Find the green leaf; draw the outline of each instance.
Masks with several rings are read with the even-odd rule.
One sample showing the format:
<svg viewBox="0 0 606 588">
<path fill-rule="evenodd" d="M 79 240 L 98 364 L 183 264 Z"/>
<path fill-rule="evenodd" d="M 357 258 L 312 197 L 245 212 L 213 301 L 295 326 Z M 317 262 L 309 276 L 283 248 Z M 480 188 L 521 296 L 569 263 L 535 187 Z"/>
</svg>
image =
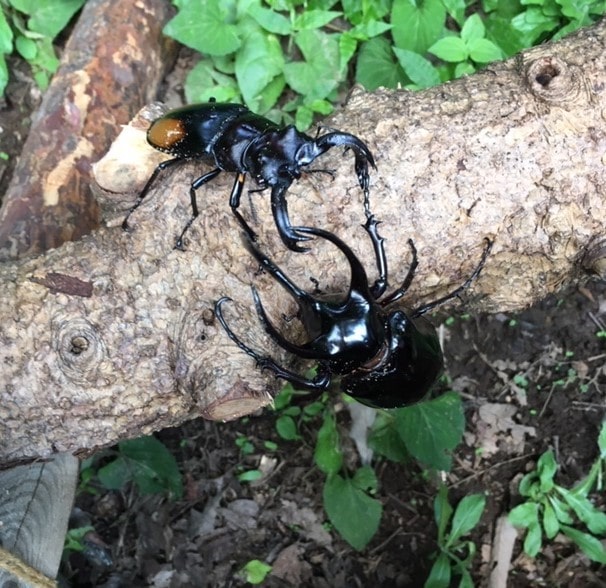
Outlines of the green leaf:
<svg viewBox="0 0 606 588">
<path fill-rule="evenodd" d="M 361 466 L 355 473 L 352 479 L 352 484 L 359 489 L 368 492 L 376 492 L 378 488 L 378 480 L 375 471 L 369 466 Z"/>
<path fill-rule="evenodd" d="M 451 457 L 449 452 L 460 443 L 464 429 L 465 421 L 460 398 L 457 393 L 449 392 L 433 400 L 417 404 L 413 406 L 398 410 L 395 417 L 397 429 L 409 452 L 417 459 L 429 467 L 448 471 L 451 466 Z"/>
<path fill-rule="evenodd" d="M 463 26 L 465 19 L 466 4 L 465 0 L 443 0 L 443 3 L 448 13 L 455 21 L 459 26 Z"/>
<path fill-rule="evenodd" d="M 296 16 L 293 28 L 298 31 L 317 29 L 321 28 L 336 18 L 340 17 L 343 14 L 339 11 L 315 10 L 306 10 Z"/>
<path fill-rule="evenodd" d="M 541 549 L 542 543 L 542 532 L 540 524 L 536 523 L 529 526 L 527 532 L 524 542 L 524 552 L 531 557 L 535 557 Z"/>
<path fill-rule="evenodd" d="M 256 31 L 248 35 L 243 44 L 236 54 L 235 67 L 236 78 L 245 102 L 252 111 L 259 111 L 258 104 L 262 100 L 262 95 L 271 81 L 282 73 L 284 66 L 284 58 L 279 41 L 275 36 Z M 279 92 L 284 87 L 279 87 Z M 272 103 L 266 110 L 274 104 Z"/>
<path fill-rule="evenodd" d="M 453 509 L 448 500 L 448 491 L 445 484 L 440 484 L 439 490 L 434 500 L 434 516 L 438 529 L 438 544 L 441 545 L 445 543 L 444 539 L 446 535 L 446 531 L 453 512 Z"/>
<path fill-rule="evenodd" d="M 440 76 L 429 60 L 414 52 L 404 49 L 394 47 L 393 50 L 400 64 L 408 77 L 420 88 L 426 88 L 437 85 L 441 83 Z"/>
<path fill-rule="evenodd" d="M 525 502 L 513 508 L 509 513 L 508 518 L 511 524 L 517 527 L 526 528 L 538 524 L 538 505 L 534 502 Z"/>
<path fill-rule="evenodd" d="M 2 9 L 0 9 L 0 54 L 11 53 L 13 48 L 13 33 L 7 21 L 4 13 Z"/>
<path fill-rule="evenodd" d="M 184 89 L 187 102 L 191 104 L 202 102 L 206 102 L 213 98 L 220 102 L 226 102 L 241 101 L 240 96 L 235 79 L 216 70 L 212 60 L 208 59 L 202 59 L 195 65 L 189 73 L 186 80 Z"/>
<path fill-rule="evenodd" d="M 462 40 L 468 43 L 469 41 L 482 39 L 485 35 L 485 28 L 481 18 L 480 18 L 479 14 L 475 13 L 466 20 L 460 34 Z"/>
<path fill-rule="evenodd" d="M 469 62 L 467 61 L 456 64 L 454 71 L 454 77 L 459 78 L 463 76 L 473 74 L 476 70 L 474 66 Z"/>
<path fill-rule="evenodd" d="M 291 34 L 292 30 L 290 20 L 282 14 L 257 5 L 254 5 L 249 8 L 248 13 L 262 28 L 269 32 L 285 36 Z"/>
<path fill-rule="evenodd" d="M 39 1 L 32 2 L 20 2 L 21 7 L 15 6 L 17 9 L 30 15 L 28 22 L 28 29 L 41 34 L 52 39 L 66 27 L 72 17 L 82 6 L 85 0 L 61 0 L 61 2 Z"/>
<path fill-rule="evenodd" d="M 601 427 L 598 439 L 598 444 L 600 451 L 600 455 L 601 459 L 606 460 L 606 421 L 604 421 Z"/>
<path fill-rule="evenodd" d="M 460 538 L 470 532 L 478 523 L 485 507 L 486 499 L 484 495 L 480 494 L 466 495 L 459 503 L 456 508 L 452 521 L 451 529 L 447 545 L 451 546 L 457 543 Z"/>
<path fill-rule="evenodd" d="M 339 474 L 328 477 L 324 486 L 323 497 L 325 510 L 331 522 L 344 539 L 356 550 L 363 550 L 378 530 L 382 512 L 381 502 L 370 497 L 358 488 L 351 481 L 343 479 Z"/>
<path fill-rule="evenodd" d="M 297 108 L 295 115 L 295 125 L 299 130 L 303 131 L 309 128 L 313 121 L 313 110 L 306 105 L 302 105 Z"/>
<path fill-rule="evenodd" d="M 593 534 L 606 536 L 606 514 L 597 509 L 588 499 L 577 495 L 570 491 L 557 485 L 555 490 L 563 497 L 566 502 L 574 511 L 578 517 L 587 527 Z"/>
<path fill-rule="evenodd" d="M 377 37 L 363 43 L 358 54 L 356 70 L 356 81 L 364 86 L 369 92 L 379 87 L 395 88 L 400 84 L 404 84 L 407 80 L 403 70 L 399 64 L 395 61 L 392 51 L 392 47 L 388 40 L 382 37 Z"/>
<path fill-rule="evenodd" d="M 560 20 L 556 17 L 545 15 L 540 8 L 532 7 L 512 18 L 511 23 L 513 29 L 521 33 L 521 40 L 525 47 L 529 47 L 535 44 L 535 43 L 543 33 L 549 32 L 557 28 Z"/>
<path fill-rule="evenodd" d="M 294 90 L 305 97 L 307 101 L 326 98 L 337 86 L 341 79 L 339 64 L 339 47 L 336 35 L 330 35 L 317 30 L 305 30 L 298 33 L 293 37 L 306 60 L 287 63 L 284 68 L 284 73 L 287 84 Z"/>
<path fill-rule="evenodd" d="M 281 438 L 289 441 L 301 439 L 301 437 L 298 432 L 296 423 L 293 418 L 287 415 L 279 417 L 276 421 L 276 429 L 278 433 Z"/>
<path fill-rule="evenodd" d="M 556 536 L 559 531 L 560 525 L 557 517 L 555 512 L 553 508 L 549 502 L 544 502 L 543 519 L 543 526 L 547 538 L 552 539 Z"/>
<path fill-rule="evenodd" d="M 240 482 L 253 482 L 258 480 L 262 478 L 264 474 L 259 470 L 256 469 L 252 470 L 248 470 L 237 475 L 237 477 Z"/>
<path fill-rule="evenodd" d="M 247 582 L 254 585 L 262 583 L 266 577 L 272 570 L 273 567 L 259 560 L 251 560 L 244 566 L 243 571 Z"/>
<path fill-rule="evenodd" d="M 336 423 L 332 414 L 328 410 L 325 414 L 323 423 L 319 431 L 314 452 L 314 460 L 319 469 L 328 475 L 336 473 L 341 469 L 343 457 L 341 452 L 338 433 L 336 429 Z"/>
<path fill-rule="evenodd" d="M 549 502 L 549 503 L 552 508 L 559 523 L 569 524 L 573 524 L 573 519 L 570 513 L 570 508 L 558 498 L 552 494 L 547 497 Z"/>
<path fill-rule="evenodd" d="M 344 72 L 348 65 L 351 59 L 354 55 L 358 45 L 358 40 L 347 31 L 339 36 L 339 48 L 340 62 L 339 66 L 341 71 Z"/>
<path fill-rule="evenodd" d="M 446 10 L 440 0 L 425 0 L 421 2 L 410 0 L 394 0 L 391 16 L 392 30 L 392 36 L 395 42 L 395 46 L 422 54 L 426 52 L 430 46 L 437 41 L 442 32 L 446 17 Z"/>
<path fill-rule="evenodd" d="M 478 63 L 486 63 L 499 60 L 503 58 L 503 54 L 499 47 L 492 42 L 486 39 L 476 39 L 469 42 L 468 45 L 469 55 L 472 60 Z"/>
<path fill-rule="evenodd" d="M 446 37 L 439 40 L 430 47 L 428 51 L 444 61 L 455 63 L 465 61 L 468 57 L 468 50 L 466 45 L 462 39 L 454 36 Z"/>
<path fill-rule="evenodd" d="M 38 52 L 38 48 L 36 42 L 22 35 L 18 35 L 15 40 L 15 48 L 24 59 L 31 61 L 35 58 Z"/>
<path fill-rule="evenodd" d="M 553 451 L 551 449 L 542 454 L 537 463 L 537 472 L 539 476 L 541 492 L 546 493 L 552 490 L 555 484 L 554 477 L 557 470 L 557 465 Z"/>
<path fill-rule="evenodd" d="M 433 565 L 429 575 L 424 585 L 424 588 L 447 588 L 450 586 L 451 578 L 451 568 L 448 556 L 444 553 L 440 553 Z"/>
<path fill-rule="evenodd" d="M 577 530 L 562 524 L 561 531 L 567 536 L 575 543 L 576 543 L 586 556 L 592 560 L 606 565 L 606 550 L 600 541 L 595 537 L 589 534 Z"/>
<path fill-rule="evenodd" d="M 188 0 L 183 2 L 181 10 L 165 26 L 163 32 L 181 43 L 202 53 L 210 55 L 225 55 L 235 52 L 241 45 L 238 28 L 234 24 L 230 24 L 224 11 L 220 5 L 220 0 Z"/>
</svg>

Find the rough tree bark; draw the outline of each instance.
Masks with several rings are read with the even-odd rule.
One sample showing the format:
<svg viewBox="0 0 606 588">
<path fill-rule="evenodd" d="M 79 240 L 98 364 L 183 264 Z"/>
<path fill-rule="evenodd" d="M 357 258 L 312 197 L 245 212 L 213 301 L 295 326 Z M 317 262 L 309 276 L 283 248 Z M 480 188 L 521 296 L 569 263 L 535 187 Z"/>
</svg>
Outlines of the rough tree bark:
<svg viewBox="0 0 606 588">
<path fill-rule="evenodd" d="M 186 253 L 174 250 L 174 239 L 189 216 L 188 183 L 208 167 L 193 163 L 166 174 L 132 218 L 133 233 L 124 233 L 117 225 L 156 162 L 156 155 L 146 147 L 143 132 L 129 129 L 132 142 L 109 155 L 94 171 L 103 193 L 103 207 L 116 211 L 107 228 L 37 258 L 0 267 L 0 279 L 4 285 L 0 306 L 2 381 L 0 393 L 0 461 L 93 449 L 181 422 L 198 415 L 214 419 L 236 418 L 269 403 L 276 384 L 272 376 L 257 371 L 252 360 L 233 345 L 212 316 L 213 301 L 226 294 L 235 300 L 226 311 L 232 327 L 254 347 L 267 350 L 289 366 L 295 361 L 274 347 L 262 331 L 251 304 L 250 285 L 254 280 L 277 323 L 282 313 L 292 315 L 296 305 L 266 276 L 256 276 L 256 265 L 244 249 L 227 201 L 233 178 L 225 173 L 198 194 L 204 211 L 191 228 Z M 409 260 L 408 237 L 415 239 L 421 265 L 407 302 L 429 300 L 461 282 L 478 263 L 484 236 L 493 237 L 495 245 L 483 273 L 470 292 L 465 310 L 489 311 L 521 309 L 593 273 L 605 278 L 605 111 L 606 26 L 603 22 L 555 44 L 541 46 L 475 75 L 420 93 L 401 91 L 354 92 L 345 108 L 326 124 L 361 136 L 375 153 L 379 168 L 371 177 L 372 209 L 383 222 L 392 286 L 404 277 Z M 325 227 L 346 238 L 374 276 L 371 246 L 360 225 L 363 221 L 362 198 L 354 175 L 351 153 L 343 157 L 336 149 L 315 162 L 318 167 L 336 169 L 334 182 L 322 174 L 308 174 L 290 189 L 289 204 L 293 223 Z M 284 250 L 273 227 L 266 194 L 252 195 L 262 245 L 293 279 L 306 288 L 314 276 L 324 291 L 343 290 L 349 277 L 344 259 L 322 242 L 305 255 Z M 301 337 L 296 320 L 283 326 Z M 246 202 L 242 212 L 253 218 Z"/>
</svg>

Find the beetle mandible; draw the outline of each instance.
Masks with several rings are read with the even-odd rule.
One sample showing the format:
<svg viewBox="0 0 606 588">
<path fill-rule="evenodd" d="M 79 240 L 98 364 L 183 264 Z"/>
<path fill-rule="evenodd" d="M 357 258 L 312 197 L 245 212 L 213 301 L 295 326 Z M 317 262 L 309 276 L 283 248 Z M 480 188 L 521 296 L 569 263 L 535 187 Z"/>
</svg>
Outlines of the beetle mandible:
<svg viewBox="0 0 606 588">
<path fill-rule="evenodd" d="M 349 246 L 329 231 L 310 227 L 295 227 L 297 232 L 307 236 L 325 239 L 335 245 L 347 257 L 351 272 L 349 290 L 345 296 L 315 296 L 297 286 L 249 238 L 247 247 L 261 265 L 295 298 L 299 307 L 299 315 L 309 340 L 299 346 L 285 338 L 269 319 L 256 288 L 251 286 L 257 314 L 265 330 L 277 344 L 298 357 L 317 361 L 318 368 L 316 377 L 307 378 L 280 365 L 269 356 L 262 355 L 245 344 L 229 327 L 223 315 L 223 304 L 230 299 L 224 296 L 215 303 L 215 314 L 228 335 L 243 351 L 256 360 L 258 368 L 272 370 L 275 375 L 305 389 L 326 391 L 335 375 L 341 376 L 340 388 L 362 403 L 375 408 L 398 408 L 420 401 L 434 384 L 443 368 L 443 356 L 435 328 L 423 315 L 440 305 L 458 296 L 479 276 L 492 246 L 492 241 L 487 239 L 481 259 L 472 275 L 460 286 L 444 296 L 408 312 L 400 308 L 387 310 L 404 295 L 412 282 L 418 263 L 416 249 L 412 240 L 408 241 L 412 254 L 412 262 L 402 284 L 381 300 L 387 287 L 388 272 L 383 240 L 377 232 L 378 221 L 370 214 L 364 227 L 373 243 L 379 278 L 370 286 L 364 267 Z"/>
<path fill-rule="evenodd" d="M 291 250 L 306 251 L 297 244 L 310 238 L 296 232 L 290 224 L 285 194 L 293 181 L 300 178 L 303 168 L 334 146 L 342 146 L 353 151 L 358 182 L 364 193 L 365 210 L 368 210 L 369 184 L 368 164 L 376 168 L 373 156 L 366 144 L 352 134 L 335 131 L 313 138 L 298 131 L 291 125 L 282 128 L 268 119 L 253 113 L 245 106 L 233 103 L 219 103 L 212 100 L 207 103 L 190 105 L 170 111 L 154 121 L 147 132 L 147 139 L 151 146 L 175 157 L 159 164 L 151 175 L 123 222 L 122 227 L 127 230 L 130 215 L 138 208 L 159 174 L 177 163 L 192 159 L 205 159 L 214 162 L 214 169 L 195 179 L 190 188 L 192 215 L 177 240 L 176 248 L 183 249 L 183 237 L 199 213 L 195 191 L 223 171 L 237 173 L 230 197 L 230 207 L 244 230 L 255 240 L 255 235 L 238 210 L 246 174 L 250 174 L 261 190 L 271 188 L 271 208 L 281 238 Z"/>
</svg>

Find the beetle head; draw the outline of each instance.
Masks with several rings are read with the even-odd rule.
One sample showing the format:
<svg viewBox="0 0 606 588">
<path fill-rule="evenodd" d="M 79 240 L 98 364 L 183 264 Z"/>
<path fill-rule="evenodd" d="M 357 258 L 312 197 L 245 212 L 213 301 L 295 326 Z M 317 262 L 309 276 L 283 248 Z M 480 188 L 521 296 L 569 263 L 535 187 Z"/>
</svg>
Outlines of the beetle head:
<svg viewBox="0 0 606 588">
<path fill-rule="evenodd" d="M 342 389 L 363 404 L 376 408 L 397 408 L 413 404 L 423 399 L 443 369 L 443 358 L 437 334 L 432 324 L 422 317 L 411 319 L 402 310 L 389 313 L 387 341 L 381 351 L 371 360 L 356 370 L 344 376 L 341 382 Z"/>
<path fill-rule="evenodd" d="M 257 183 L 263 188 L 277 185 L 288 186 L 301 175 L 301 166 L 308 164 L 313 158 L 306 146 L 314 144 L 311 138 L 304 134 L 297 131 L 295 127 L 291 125 L 280 130 L 268 132 L 264 134 L 250 144 L 243 156 L 244 167 L 249 171 Z"/>
</svg>

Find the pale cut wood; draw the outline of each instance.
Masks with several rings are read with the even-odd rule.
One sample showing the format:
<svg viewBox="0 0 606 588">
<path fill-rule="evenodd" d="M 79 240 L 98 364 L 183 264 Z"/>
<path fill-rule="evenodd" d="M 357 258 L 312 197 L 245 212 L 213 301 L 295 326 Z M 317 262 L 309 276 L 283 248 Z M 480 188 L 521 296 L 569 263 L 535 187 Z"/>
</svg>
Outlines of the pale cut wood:
<svg viewBox="0 0 606 588">
<path fill-rule="evenodd" d="M 44 583 L 44 577 L 48 580 L 56 577 L 63 548 L 63 541 L 74 498 L 79 465 L 78 458 L 63 453 L 46 462 L 20 466 L 0 472 L 0 543 L 5 552 L 0 554 L 0 586 L 28 587 L 49 586 L 55 583 Z M 43 576 L 37 577 L 36 570 Z M 20 559 L 10 558 L 10 554 Z M 12 581 L 16 584 L 4 584 Z"/>
<path fill-rule="evenodd" d="M 269 403 L 277 385 L 271 374 L 264 374 L 231 342 L 213 316 L 214 301 L 227 294 L 235 301 L 224 309 L 232 328 L 254 348 L 266 350 L 289 367 L 303 367 L 267 339 L 254 312 L 249 284 L 256 283 L 274 321 L 292 337 L 302 336 L 298 321 L 283 322 L 282 315 L 294 316 L 297 305 L 266 276 L 257 276 L 257 265 L 242 246 L 239 228 L 227 205 L 234 175 L 222 174 L 198 195 L 202 213 L 191 228 L 185 252 L 173 250 L 175 239 L 190 215 L 188 184 L 211 167 L 194 162 L 164 175 L 131 219 L 132 232 L 124 233 L 118 225 L 157 161 L 150 158 L 143 131 L 132 128 L 130 143 L 94 169 L 104 193 L 104 207 L 117 209 L 108 227 L 38 258 L 0 267 L 0 280 L 4 286 L 0 300 L 2 383 L 0 392 L 0 462 L 64 451 L 90 450 L 202 416 L 214 419 L 237 418 Z M 347 106 L 326 124 L 358 136 L 369 144 L 377 159 L 378 171 L 371 174 L 371 203 L 386 242 L 392 288 L 405 276 L 410 261 L 408 237 L 415 239 L 421 265 L 405 303 L 413 306 L 432 299 L 460 284 L 476 266 L 486 237 L 494 238 L 494 246 L 480 279 L 471 287 L 464 310 L 504 311 L 521 309 L 566 286 L 582 282 L 604 262 L 606 225 L 606 135 L 604 123 L 606 108 L 606 25 L 602 22 L 556 44 L 546 44 L 472 76 L 418 93 L 400 91 L 354 92 Z M 353 171 L 353 157 L 334 149 L 314 163 L 319 167 L 336 169 L 334 182 L 322 174 L 307 174 L 289 190 L 289 208 L 294 223 L 328 228 L 344 238 L 358 253 L 373 280 L 373 250 L 363 230 L 362 196 Z M 291 253 L 283 247 L 273 226 L 267 193 L 253 195 L 261 245 L 301 287 L 312 288 L 310 277 L 317 279 L 323 292 L 345 291 L 349 278 L 347 266 L 333 248 L 314 241 L 310 254 Z M 242 214 L 254 218 L 244 197 Z"/>
<path fill-rule="evenodd" d="M 33 116 L 31 128 L 0 209 L 0 261 L 35 254 L 91 232 L 99 223 L 98 206 L 90 191 L 91 166 L 106 150 L 119 126 L 128 122 L 141 106 L 155 98 L 158 86 L 174 60 L 176 44 L 162 35 L 162 28 L 172 11 L 170 3 L 163 0 L 147 0 L 143 2 L 124 2 L 120 0 L 89 0 L 84 6 L 63 53 L 61 65 L 44 95 L 42 103 Z"/>
</svg>

